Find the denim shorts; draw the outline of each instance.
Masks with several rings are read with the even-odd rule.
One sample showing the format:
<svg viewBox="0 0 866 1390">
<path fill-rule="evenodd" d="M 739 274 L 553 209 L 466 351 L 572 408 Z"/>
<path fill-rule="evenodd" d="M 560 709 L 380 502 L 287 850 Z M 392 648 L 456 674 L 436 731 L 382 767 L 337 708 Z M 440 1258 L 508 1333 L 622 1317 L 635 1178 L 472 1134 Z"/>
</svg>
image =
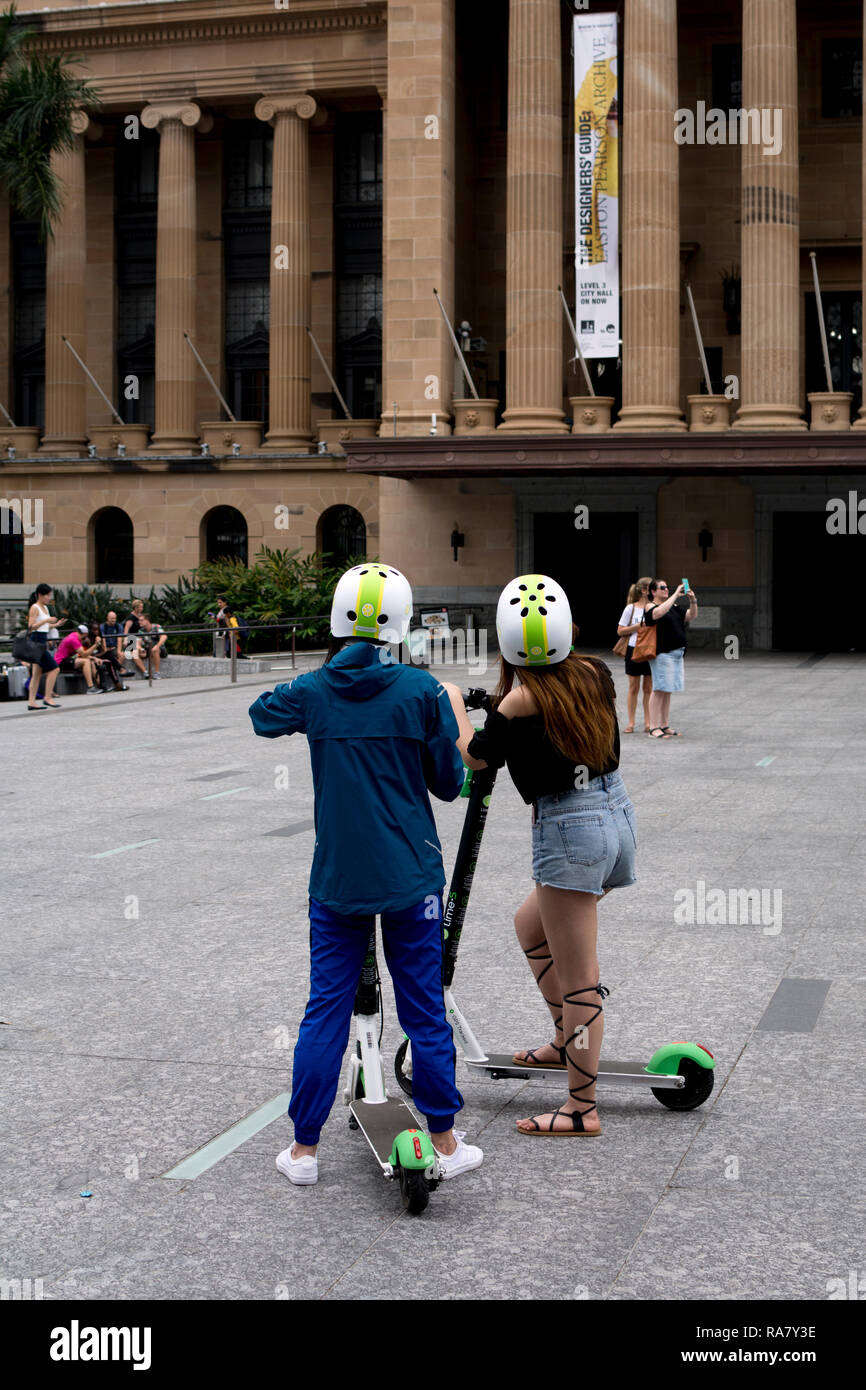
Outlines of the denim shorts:
<svg viewBox="0 0 866 1390">
<path fill-rule="evenodd" d="M 593 779 L 583 788 L 541 797 L 535 802 L 532 835 L 532 877 L 538 884 L 600 895 L 608 888 L 627 886 L 635 882 L 636 830 L 634 809 L 620 773 L 616 771 Z"/>
<path fill-rule="evenodd" d="M 652 675 L 653 691 L 660 693 L 678 693 L 684 691 L 684 656 L 685 648 L 680 648 L 667 653 L 660 654 L 649 662 Z"/>
</svg>

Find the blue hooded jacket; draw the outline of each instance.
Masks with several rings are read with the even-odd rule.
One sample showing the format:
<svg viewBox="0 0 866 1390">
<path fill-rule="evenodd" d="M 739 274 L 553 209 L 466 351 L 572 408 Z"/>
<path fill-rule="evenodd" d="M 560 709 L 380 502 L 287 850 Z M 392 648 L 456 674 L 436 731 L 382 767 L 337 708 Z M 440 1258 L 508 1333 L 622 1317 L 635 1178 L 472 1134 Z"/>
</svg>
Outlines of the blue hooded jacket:
<svg viewBox="0 0 866 1390">
<path fill-rule="evenodd" d="M 440 894 L 445 884 L 443 858 L 427 791 L 448 802 L 458 797 L 463 783 L 463 762 L 455 744 L 460 732 L 446 691 L 428 672 L 392 662 L 388 650 L 360 640 L 343 648 L 325 665 L 261 695 L 249 711 L 256 734 L 272 738 L 304 731 L 308 737 L 314 785 L 316 842 L 309 888 L 310 896 L 339 914 L 358 915 L 408 908 L 434 893 Z"/>
</svg>

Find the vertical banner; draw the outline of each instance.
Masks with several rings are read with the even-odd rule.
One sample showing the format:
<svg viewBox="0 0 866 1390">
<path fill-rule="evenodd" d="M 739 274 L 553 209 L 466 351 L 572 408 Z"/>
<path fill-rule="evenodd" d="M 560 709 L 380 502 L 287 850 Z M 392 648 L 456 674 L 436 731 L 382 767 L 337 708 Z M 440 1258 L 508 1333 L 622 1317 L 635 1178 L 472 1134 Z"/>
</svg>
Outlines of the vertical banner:
<svg viewBox="0 0 866 1390">
<path fill-rule="evenodd" d="M 576 211 L 576 325 L 585 358 L 616 358 L 619 354 L 618 182 L 617 20 L 616 13 L 579 14 L 574 16 L 575 168 Z"/>
</svg>

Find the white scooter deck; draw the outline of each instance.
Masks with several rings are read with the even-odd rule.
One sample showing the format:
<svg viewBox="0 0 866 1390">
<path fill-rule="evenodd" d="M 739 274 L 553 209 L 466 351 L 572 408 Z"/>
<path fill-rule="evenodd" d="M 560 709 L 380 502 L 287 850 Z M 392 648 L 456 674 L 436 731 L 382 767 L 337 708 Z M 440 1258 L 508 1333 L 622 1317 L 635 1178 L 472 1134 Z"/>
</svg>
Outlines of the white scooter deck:
<svg viewBox="0 0 866 1390">
<path fill-rule="evenodd" d="M 359 1097 L 350 1101 L 350 1109 L 383 1171 L 390 1172 L 390 1156 L 395 1138 L 406 1129 L 423 1129 L 421 1122 L 406 1101 L 401 1098 L 388 1097 L 384 1102 L 371 1102 Z"/>
</svg>

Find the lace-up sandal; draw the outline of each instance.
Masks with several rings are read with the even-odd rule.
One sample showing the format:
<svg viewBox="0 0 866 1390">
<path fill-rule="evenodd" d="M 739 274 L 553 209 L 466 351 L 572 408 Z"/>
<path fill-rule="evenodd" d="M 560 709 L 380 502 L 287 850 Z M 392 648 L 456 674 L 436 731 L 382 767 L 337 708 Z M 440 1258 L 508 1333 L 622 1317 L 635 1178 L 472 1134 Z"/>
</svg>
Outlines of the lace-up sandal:
<svg viewBox="0 0 866 1390">
<path fill-rule="evenodd" d="M 583 1123 L 583 1115 L 590 1112 L 568 1111 L 557 1109 L 552 1112 L 549 1124 L 543 1128 L 534 1116 L 524 1123 L 532 1124 L 532 1129 L 528 1130 L 518 1128 L 518 1132 L 533 1137 L 537 1136 L 548 1137 L 572 1137 L 576 1135 L 587 1137 L 599 1137 L 603 1130 L 585 1130 Z M 555 1129 L 554 1125 L 559 1115 L 571 1121 L 572 1129 Z M 594 1105 L 590 1108 L 595 1109 Z"/>
<path fill-rule="evenodd" d="M 516 1064 L 522 1065 L 528 1068 L 535 1068 L 549 1070 L 567 1070 L 565 1047 L 560 1047 L 554 1043 L 539 1045 L 536 1049 L 522 1051 L 513 1055 L 512 1061 Z M 559 1055 L 560 1061 L 545 1061 L 538 1058 L 537 1053 L 545 1046 L 549 1046 Z"/>
</svg>

